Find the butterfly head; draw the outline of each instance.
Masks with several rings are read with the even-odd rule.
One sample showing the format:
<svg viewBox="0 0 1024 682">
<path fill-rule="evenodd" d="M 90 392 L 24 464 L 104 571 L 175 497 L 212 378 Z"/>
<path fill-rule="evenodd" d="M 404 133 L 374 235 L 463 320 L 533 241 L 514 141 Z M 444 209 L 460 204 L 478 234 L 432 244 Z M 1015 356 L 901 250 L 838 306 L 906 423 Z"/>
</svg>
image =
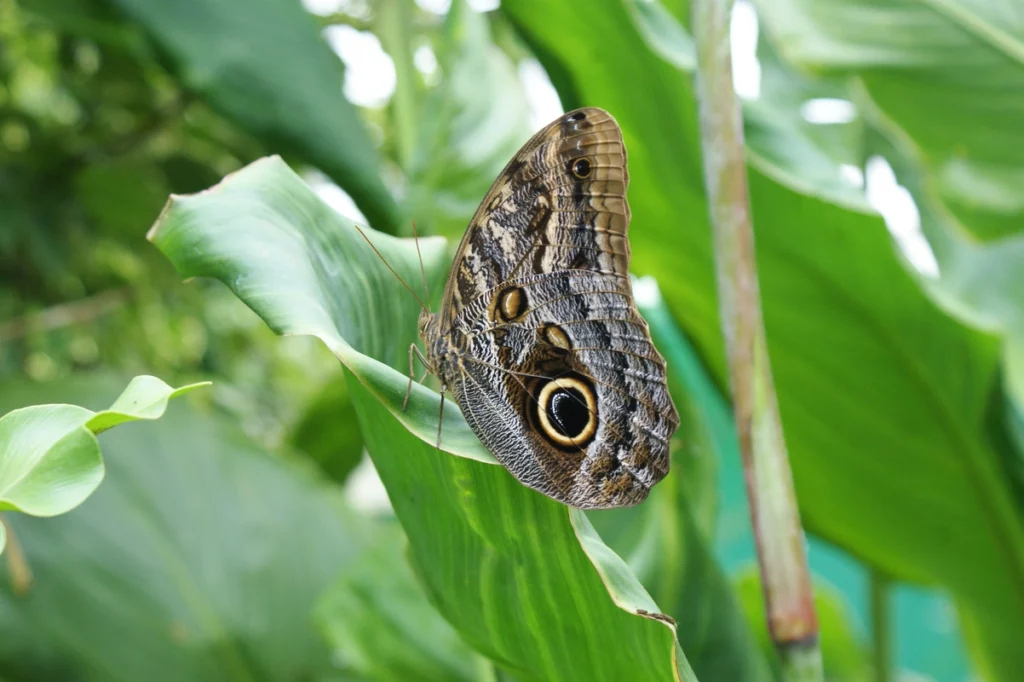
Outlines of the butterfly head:
<svg viewBox="0 0 1024 682">
<path fill-rule="evenodd" d="M 418 322 L 418 332 L 421 339 L 429 345 L 430 341 L 437 336 L 436 330 L 436 326 L 437 315 L 431 312 L 427 309 L 422 309 L 419 315 Z"/>
</svg>

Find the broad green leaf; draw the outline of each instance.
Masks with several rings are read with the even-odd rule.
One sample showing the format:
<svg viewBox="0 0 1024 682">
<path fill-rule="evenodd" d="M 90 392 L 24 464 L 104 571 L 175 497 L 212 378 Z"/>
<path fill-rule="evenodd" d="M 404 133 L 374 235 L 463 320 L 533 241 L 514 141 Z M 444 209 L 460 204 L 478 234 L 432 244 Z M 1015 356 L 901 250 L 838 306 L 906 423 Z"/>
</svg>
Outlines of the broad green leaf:
<svg viewBox="0 0 1024 682">
<path fill-rule="evenodd" d="M 409 540 L 411 560 L 433 603 L 466 641 L 522 680 L 694 680 L 676 642 L 674 630 L 622 563 L 585 527 L 573 526 L 567 508 L 519 484 L 484 450 L 450 401 L 445 405 L 442 450 L 433 447 L 440 397 L 422 386 L 414 388 L 407 412 L 400 410 L 407 379 L 380 359 L 404 368 L 417 317 L 416 305 L 351 224 L 328 208 L 278 159 L 264 159 L 235 174 L 216 187 L 193 197 L 173 197 L 150 237 L 184 276 L 210 276 L 225 283 L 278 333 L 314 335 L 324 341 L 352 374 L 349 384 L 367 446 Z M 380 252 L 407 281 L 414 282 L 418 269 L 414 244 L 367 231 Z M 444 253 L 441 239 L 420 242 L 430 280 L 436 280 Z"/>
<path fill-rule="evenodd" d="M 951 0 L 940 2 L 901 0 L 865 3 L 852 0 L 772 0 L 756 4 L 782 56 L 788 61 L 812 71 L 856 75 L 873 107 L 919 150 L 936 192 L 975 238 L 983 241 L 1020 233 L 1024 220 L 1024 202 L 1018 189 L 1024 178 L 1024 137 L 1020 122 L 1024 116 L 1024 20 L 1016 4 L 989 0 Z"/>
<path fill-rule="evenodd" d="M 931 287 L 942 303 L 968 323 L 1002 334 L 1008 386 L 1018 404 L 1024 404 L 1024 308 L 1021 304 L 1024 264 L 1024 205 L 1019 188 L 1024 178 L 1024 63 L 1024 20 L 1008 4 L 989 0 L 958 0 L 943 3 L 895 2 L 867 4 L 845 0 L 786 0 L 759 4 L 767 26 L 784 56 L 798 66 L 832 75 L 857 77 L 855 96 L 869 118 L 889 136 L 898 149 L 889 159 L 895 167 L 913 159 L 912 178 L 902 173 L 901 180 L 912 187 L 921 215 L 922 226 L 938 261 L 940 277 Z"/>
<path fill-rule="evenodd" d="M 445 21 L 441 43 L 440 68 L 446 77 L 430 94 L 417 121 L 419 143 L 409 172 L 411 189 L 410 214 L 431 217 L 435 232 L 459 238 L 489 187 L 508 161 L 533 132 L 529 126 L 529 107 L 514 64 L 491 40 L 489 23 L 484 16 L 470 9 L 464 0 L 455 0 Z"/>
<path fill-rule="evenodd" d="M 402 410 L 408 379 L 391 368 L 407 369 L 411 334 L 395 332 L 413 328 L 420 308 L 413 297 L 398 284 L 374 247 L 408 284 L 418 283 L 420 272 L 412 242 L 366 230 L 373 247 L 353 225 L 319 200 L 308 187 L 278 156 L 256 161 L 212 190 L 189 196 L 172 198 L 148 237 L 165 253 L 183 277 L 214 276 L 222 280 L 278 334 L 307 334 L 319 338 L 409 430 L 428 443 L 436 443 L 440 398 L 436 393 L 414 383 L 407 410 Z M 458 455 L 493 463 L 495 458 L 483 448 L 450 400 L 446 403 L 441 448 Z M 443 238 L 419 240 L 425 267 L 435 285 L 446 254 Z"/>
<path fill-rule="evenodd" d="M 353 391 L 367 443 L 396 513 L 409 537 L 411 562 L 433 603 L 469 645 L 488 656 L 517 680 L 695 680 L 676 642 L 672 624 L 660 620 L 660 610 L 620 560 L 593 532 L 586 517 L 520 485 L 502 468 L 442 453 L 400 428 L 394 416 L 370 395 L 361 383 L 353 382 Z"/>
<path fill-rule="evenodd" d="M 337 488 L 283 457 L 272 456 L 250 442 L 230 420 L 177 402 L 158 423 L 122 427 L 102 436 L 108 473 L 102 487 L 82 506 L 56 519 L 35 519 L 18 515 L 7 515 L 35 578 L 25 595 L 12 595 L 6 574 L 0 577 L 0 675 L 39 682 L 75 679 L 85 682 L 181 681 L 326 680 L 326 672 L 337 671 L 310 618 L 315 600 L 366 543 L 368 528 L 344 508 Z M 0 393 L 0 408 L 38 400 L 88 401 L 113 394 L 117 382 L 105 377 L 85 377 L 54 384 L 6 383 Z"/>
<path fill-rule="evenodd" d="M 122 423 L 141 419 L 152 420 L 162 417 L 168 400 L 203 384 L 196 384 L 174 389 L 154 377 L 142 376 L 134 378 L 110 409 L 98 413 L 73 405 L 35 405 L 14 410 L 0 418 L 0 510 L 16 510 L 35 516 L 53 516 L 67 512 L 82 503 L 97 487 L 104 477 L 104 466 L 96 434 Z"/>
<path fill-rule="evenodd" d="M 900 579 L 940 585 L 954 594 L 964 618 L 976 626 L 985 656 L 1013 672 L 1022 656 L 1010 633 L 1024 631 L 1024 530 L 1020 512 L 1002 472 L 1003 446 L 991 440 L 986 410 L 997 383 L 998 349 L 991 338 L 965 328 L 936 307 L 903 268 L 880 217 L 851 206 L 833 204 L 754 148 L 749 172 L 768 345 L 803 518 L 807 528 Z M 579 100 L 565 104 L 605 106 L 621 123 L 630 158 L 633 262 L 637 271 L 655 275 L 670 307 L 724 386 L 725 376 L 716 304 L 710 236 L 699 161 L 695 103 L 690 77 L 648 48 L 630 13 L 614 0 L 597 1 L 583 14 L 569 1 L 505 0 L 503 9 L 558 70 L 571 74 Z M 571 35 L 558 29 L 572 22 Z"/>
<path fill-rule="evenodd" d="M 112 0 L 123 12 L 143 26 L 167 55 L 184 85 L 204 97 L 209 104 L 237 124 L 279 148 L 297 151 L 328 174 L 351 195 L 369 221 L 379 230 L 395 233 L 400 222 L 398 209 L 379 176 L 378 155 L 354 107 L 342 96 L 343 70 L 341 62 L 319 35 L 315 19 L 297 2 L 271 0 Z"/>
<path fill-rule="evenodd" d="M 376 528 L 372 545 L 345 568 L 337 581 L 316 605 L 315 618 L 337 659 L 371 679 L 383 682 L 394 680 L 432 682 L 437 680 L 470 681 L 476 679 L 476 670 L 483 660 L 473 653 L 430 603 L 412 572 L 404 552 L 405 539 L 396 522 L 381 523 Z"/>
</svg>

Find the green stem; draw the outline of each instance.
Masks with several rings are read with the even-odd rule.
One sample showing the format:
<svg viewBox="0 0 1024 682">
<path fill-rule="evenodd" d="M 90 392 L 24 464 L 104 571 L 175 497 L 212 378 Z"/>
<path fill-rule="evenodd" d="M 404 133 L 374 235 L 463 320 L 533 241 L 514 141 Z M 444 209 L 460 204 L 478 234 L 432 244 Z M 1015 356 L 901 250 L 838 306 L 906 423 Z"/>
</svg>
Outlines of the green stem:
<svg viewBox="0 0 1024 682">
<path fill-rule="evenodd" d="M 397 158 L 402 169 L 408 173 L 411 166 L 417 142 L 417 77 L 412 54 L 412 18 L 415 8 L 411 0 L 382 0 L 378 4 L 378 35 L 384 48 L 394 61 L 396 74 L 396 89 L 391 101 L 391 110 Z"/>
<path fill-rule="evenodd" d="M 889 590 L 890 582 L 887 576 L 873 570 L 870 577 L 870 599 L 872 626 L 873 648 L 872 653 L 877 682 L 892 682 L 892 648 L 893 640 L 891 630 L 891 622 L 889 616 Z"/>
<path fill-rule="evenodd" d="M 0 514 L 0 520 L 6 535 L 6 560 L 12 592 L 18 596 L 26 595 L 32 585 L 33 573 L 14 530 L 7 522 L 6 518 Z"/>
<path fill-rule="evenodd" d="M 733 406 L 765 598 L 769 631 L 779 654 L 785 682 L 820 682 L 823 678 L 816 616 L 798 510 L 770 367 L 759 296 L 740 107 L 732 83 L 729 35 L 730 0 L 694 0 L 692 6 L 697 52 L 697 74 L 703 158 L 711 221 L 713 225 L 720 313 L 726 343 Z"/>
</svg>

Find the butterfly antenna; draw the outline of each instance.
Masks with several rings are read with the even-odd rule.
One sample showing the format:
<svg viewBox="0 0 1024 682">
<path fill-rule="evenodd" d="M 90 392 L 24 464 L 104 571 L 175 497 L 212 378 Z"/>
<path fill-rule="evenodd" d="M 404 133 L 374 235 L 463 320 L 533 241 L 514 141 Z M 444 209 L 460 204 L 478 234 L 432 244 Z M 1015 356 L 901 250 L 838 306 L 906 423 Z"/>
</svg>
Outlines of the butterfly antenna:
<svg viewBox="0 0 1024 682">
<path fill-rule="evenodd" d="M 414 241 L 417 253 L 421 274 L 423 285 L 427 300 L 430 298 L 426 275 L 423 261 L 418 241 L 418 237 L 415 220 L 411 220 L 414 239 Z"/>
<path fill-rule="evenodd" d="M 423 301 L 388 262 L 360 227 L 353 223 L 353 225 L 375 253 L 398 280 L 413 296 L 424 310 L 430 311 L 428 307 Z"/>
</svg>

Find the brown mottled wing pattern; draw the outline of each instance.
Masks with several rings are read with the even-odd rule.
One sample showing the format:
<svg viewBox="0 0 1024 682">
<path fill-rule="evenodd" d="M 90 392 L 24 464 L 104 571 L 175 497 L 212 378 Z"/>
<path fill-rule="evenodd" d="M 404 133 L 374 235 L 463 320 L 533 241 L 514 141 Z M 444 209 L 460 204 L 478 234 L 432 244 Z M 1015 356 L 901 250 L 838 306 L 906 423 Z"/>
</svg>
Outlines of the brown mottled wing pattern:
<svg viewBox="0 0 1024 682">
<path fill-rule="evenodd" d="M 665 367 L 634 304 L 628 274 L 629 257 L 626 153 L 618 124 L 604 110 L 589 108 L 567 113 L 536 134 L 509 163 L 483 201 L 459 247 L 439 314 L 428 323 L 424 334 L 431 363 L 483 443 L 521 482 L 569 505 L 585 509 L 624 506 L 643 501 L 651 487 L 668 473 L 669 440 L 679 421 L 666 386 Z"/>
</svg>

